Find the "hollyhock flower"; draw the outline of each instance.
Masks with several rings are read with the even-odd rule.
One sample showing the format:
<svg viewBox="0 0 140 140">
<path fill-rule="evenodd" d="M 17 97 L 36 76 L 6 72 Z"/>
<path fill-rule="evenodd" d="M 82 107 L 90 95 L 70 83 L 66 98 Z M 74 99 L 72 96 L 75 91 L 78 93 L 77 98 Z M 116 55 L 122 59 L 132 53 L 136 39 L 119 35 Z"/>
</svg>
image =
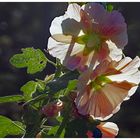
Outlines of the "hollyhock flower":
<svg viewBox="0 0 140 140">
<path fill-rule="evenodd" d="M 63 102 L 59 100 L 60 101 L 50 103 L 44 106 L 43 105 L 42 112 L 42 113 L 48 117 L 54 117 L 60 114 L 58 113 L 62 110 L 63 106 Z"/>
<path fill-rule="evenodd" d="M 84 70 L 91 62 L 92 61 L 94 61 L 93 65 L 95 62 L 95 59 L 99 61 L 100 62 L 108 57 L 109 57 L 114 60 L 119 61 L 121 58 L 122 53 L 121 49 L 127 44 L 127 29 L 126 24 L 123 17 L 119 12 L 115 10 L 111 12 L 106 11 L 103 6 L 97 3 L 90 3 L 81 7 L 77 4 L 69 4 L 67 10 L 63 16 L 57 17 L 52 21 L 50 29 L 51 36 L 48 41 L 48 50 L 51 55 L 60 59 L 62 64 L 64 64 L 68 69 L 73 70 L 77 68 Z M 94 56 L 94 60 L 92 60 L 93 55 Z"/>
<path fill-rule="evenodd" d="M 113 138 L 117 136 L 119 130 L 118 126 L 114 123 L 110 122 L 101 122 L 100 124 L 96 126 L 96 128 L 92 131 L 88 130 L 87 133 L 88 138 Z"/>
<path fill-rule="evenodd" d="M 137 88 L 140 81 L 140 72 L 138 69 L 140 65 L 140 60 L 138 56 L 133 59 L 133 60 L 129 57 L 125 57 L 125 58 L 118 62 L 105 60 L 97 66 L 95 70 L 87 76 L 88 72 L 84 73 L 79 77 L 79 81 L 77 89 L 78 89 L 78 93 L 77 97 L 75 101 L 77 107 L 80 114 L 85 115 L 90 115 L 95 119 L 105 120 L 109 118 L 115 113 L 119 111 L 121 103 L 125 100 L 128 100 L 135 92 Z M 86 84 L 85 81 L 89 81 Z"/>
</svg>

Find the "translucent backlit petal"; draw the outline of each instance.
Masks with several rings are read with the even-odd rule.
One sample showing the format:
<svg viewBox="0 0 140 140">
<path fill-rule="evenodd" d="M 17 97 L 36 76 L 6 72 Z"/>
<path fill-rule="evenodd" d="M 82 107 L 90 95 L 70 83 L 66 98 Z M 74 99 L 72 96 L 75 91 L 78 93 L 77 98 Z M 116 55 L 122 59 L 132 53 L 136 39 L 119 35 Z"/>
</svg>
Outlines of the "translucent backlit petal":
<svg viewBox="0 0 140 140">
<path fill-rule="evenodd" d="M 113 138 L 117 135 L 119 130 L 118 126 L 114 123 L 110 122 L 102 122 L 101 124 L 96 127 L 100 129 L 102 133 L 102 137 L 105 138 Z"/>
</svg>

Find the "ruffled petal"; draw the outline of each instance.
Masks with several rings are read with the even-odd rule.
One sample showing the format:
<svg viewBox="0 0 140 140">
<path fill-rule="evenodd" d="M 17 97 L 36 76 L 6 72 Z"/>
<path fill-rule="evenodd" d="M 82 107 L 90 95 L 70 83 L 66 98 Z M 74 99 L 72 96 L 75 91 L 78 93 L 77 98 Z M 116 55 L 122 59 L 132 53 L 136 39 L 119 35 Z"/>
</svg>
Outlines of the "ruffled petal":
<svg viewBox="0 0 140 140">
<path fill-rule="evenodd" d="M 101 130 L 102 134 L 102 138 L 115 138 L 113 137 L 117 136 L 119 130 L 118 126 L 114 123 L 110 122 L 102 122 L 101 124 L 96 127 Z"/>
<path fill-rule="evenodd" d="M 83 7 L 83 8 L 86 13 L 87 11 L 87 13 L 90 17 L 91 18 L 93 23 L 97 24 L 101 24 L 106 14 L 106 11 L 102 5 L 97 3 L 89 3 L 87 4 Z M 95 29 L 94 26 L 93 28 Z"/>
<path fill-rule="evenodd" d="M 74 35 L 74 36 L 78 34 L 80 31 L 80 23 L 79 25 L 80 19 L 80 6 L 77 4 L 69 4 L 69 5 L 65 14 L 62 16 L 54 18 L 54 20 L 52 22 L 50 27 L 50 31 L 51 35 L 60 34 L 70 35 Z"/>
<path fill-rule="evenodd" d="M 85 34 L 86 33 L 90 33 L 91 32 L 93 27 L 92 24 L 92 20 L 90 18 L 89 14 L 88 14 L 83 10 L 81 9 L 80 13 L 81 17 L 81 22 L 82 28 Z"/>
<path fill-rule="evenodd" d="M 119 12 L 115 10 L 111 12 L 106 11 L 103 6 L 97 3 L 89 3 L 84 6 L 84 9 L 91 18 L 92 19 L 93 27 L 93 31 L 99 34 L 104 38 L 108 39 L 108 40 L 110 39 L 115 43 L 117 47 L 122 48 L 126 45 L 128 41 L 127 30 L 127 26 L 123 17 Z"/>
<path fill-rule="evenodd" d="M 81 57 L 79 57 L 75 55 L 74 56 L 70 56 L 66 58 L 64 62 L 64 66 L 65 66 L 69 69 L 73 71 L 74 70 L 79 67 L 81 61 Z"/>
<path fill-rule="evenodd" d="M 111 40 L 107 40 L 106 43 L 109 49 L 110 53 L 109 52 L 109 57 L 114 61 L 120 61 L 122 58 L 122 54 L 123 54 L 122 50 L 118 48 L 115 44 L 115 42 L 114 44 Z"/>
<path fill-rule="evenodd" d="M 115 35 L 111 37 L 110 38 L 111 41 L 115 43 L 117 47 L 123 49 L 125 45 L 126 46 L 128 43 L 128 39 L 127 30 L 126 29 L 119 34 Z"/>
<path fill-rule="evenodd" d="M 117 67 L 115 68 L 121 72 L 120 74 L 116 74 L 108 76 L 107 77 L 113 81 L 119 81 L 117 82 L 122 81 L 126 81 L 136 84 L 136 85 L 139 84 L 140 80 L 140 71 L 138 69 L 140 66 L 140 60 L 138 56 L 136 57 L 134 57 L 136 58 L 132 60 L 131 58 L 127 57 L 122 60 L 119 62 Z"/>
<path fill-rule="evenodd" d="M 81 19 L 80 14 L 81 7 L 77 4 L 75 3 L 71 4 L 69 4 L 67 9 L 66 13 L 68 16 L 68 17 L 73 19 L 77 21 L 78 22 L 80 22 Z"/>
<path fill-rule="evenodd" d="M 95 91 L 93 90 L 95 89 L 90 89 L 85 91 L 81 94 L 78 94 L 78 96 L 76 99 L 76 103 L 78 110 L 78 112 L 82 114 L 83 115 L 91 115 L 94 119 L 105 120 L 109 119 L 111 116 L 119 111 L 121 103 L 125 100 L 127 100 L 133 93 L 131 92 L 135 92 L 136 88 L 135 90 L 133 89 L 132 91 L 132 89 L 135 85 L 131 83 L 126 82 L 122 82 L 118 83 L 116 82 L 112 82 L 114 83 L 106 84 L 101 90 Z"/>
</svg>

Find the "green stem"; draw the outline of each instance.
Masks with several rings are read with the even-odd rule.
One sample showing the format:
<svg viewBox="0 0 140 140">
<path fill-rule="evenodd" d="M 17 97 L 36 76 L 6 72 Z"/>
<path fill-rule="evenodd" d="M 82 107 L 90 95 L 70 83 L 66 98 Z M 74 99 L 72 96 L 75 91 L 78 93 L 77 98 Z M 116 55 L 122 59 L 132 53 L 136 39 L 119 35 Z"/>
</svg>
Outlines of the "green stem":
<svg viewBox="0 0 140 140">
<path fill-rule="evenodd" d="M 47 61 L 48 62 L 54 66 L 55 68 L 56 66 L 56 64 L 52 61 L 47 58 L 46 57 Z"/>
<path fill-rule="evenodd" d="M 55 137 L 59 138 L 61 134 L 67 123 L 68 122 L 71 109 L 72 104 L 70 103 L 68 103 L 66 107 L 66 112 L 65 112 L 63 120 L 55 135 Z"/>
<path fill-rule="evenodd" d="M 24 106 L 29 104 L 33 104 L 43 99 L 48 96 L 47 94 L 43 94 L 41 95 L 36 97 L 31 100 L 30 100 L 27 102 L 22 105 Z"/>
</svg>

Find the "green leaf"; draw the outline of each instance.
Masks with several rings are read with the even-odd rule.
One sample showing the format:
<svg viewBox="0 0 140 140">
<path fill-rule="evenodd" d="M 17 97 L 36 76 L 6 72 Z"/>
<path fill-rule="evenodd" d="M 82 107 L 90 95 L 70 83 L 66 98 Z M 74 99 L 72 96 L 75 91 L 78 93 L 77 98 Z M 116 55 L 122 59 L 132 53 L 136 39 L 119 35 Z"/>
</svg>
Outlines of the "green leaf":
<svg viewBox="0 0 140 140">
<path fill-rule="evenodd" d="M 24 97 L 21 95 L 11 95 L 13 96 L 8 96 L 0 97 L 0 103 L 13 102 L 18 102 L 24 100 Z"/>
<path fill-rule="evenodd" d="M 32 95 L 38 90 L 40 92 L 44 91 L 45 89 L 45 85 L 46 85 L 44 81 L 37 79 L 36 78 L 37 82 L 33 81 L 30 81 L 26 83 L 26 84 L 22 86 L 20 90 L 22 91 L 25 99 L 27 101 L 32 99 Z"/>
<path fill-rule="evenodd" d="M 108 4 L 107 3 L 106 8 L 108 12 L 112 12 L 113 8 L 114 8 L 112 4 Z"/>
<path fill-rule="evenodd" d="M 40 92 L 43 91 L 44 91 L 46 86 L 45 81 L 37 79 L 36 78 L 37 82 L 37 88 Z"/>
<path fill-rule="evenodd" d="M 25 132 L 23 124 L 20 122 L 15 121 L 17 122 L 15 122 L 11 120 L 10 119 L 0 115 L 0 138 L 2 138 L 8 135 L 19 135 L 24 134 L 24 130 Z"/>
<path fill-rule="evenodd" d="M 71 91 L 75 89 L 77 86 L 77 84 L 78 80 L 70 80 L 66 89 L 65 94 L 66 95 Z"/>
<path fill-rule="evenodd" d="M 77 84 L 78 80 L 74 79 L 76 80 L 70 80 L 67 86 L 67 88 L 63 89 L 56 93 L 55 93 L 54 97 L 56 98 L 60 98 L 61 97 L 66 96 L 73 90 L 77 87 Z"/>
<path fill-rule="evenodd" d="M 59 116 L 55 119 L 57 119 L 57 121 L 61 123 L 63 121 L 63 117 L 61 116 Z"/>
<path fill-rule="evenodd" d="M 48 136 L 52 136 L 52 134 L 55 138 L 55 135 L 59 128 L 59 126 L 55 126 L 51 127 L 47 134 Z M 65 133 L 65 129 L 64 128 L 60 136 L 58 137 L 60 138 L 64 138 Z"/>
<path fill-rule="evenodd" d="M 42 71 L 45 67 L 47 62 L 47 59 L 43 52 L 39 49 L 29 48 L 23 48 L 25 49 L 21 49 L 23 53 L 21 54 L 17 54 L 13 56 L 10 60 L 10 63 L 17 68 L 23 68 L 27 67 L 27 73 L 32 74 Z"/>
<path fill-rule="evenodd" d="M 35 93 L 36 92 L 37 84 L 35 81 L 30 81 L 28 82 L 24 85 L 22 86 L 20 90 L 24 93 L 24 97 L 26 101 L 33 99 L 32 98 L 33 93 Z"/>
<path fill-rule="evenodd" d="M 60 126 L 53 126 L 55 127 L 50 127 L 52 128 L 48 131 L 48 135 L 55 135 L 55 134 L 57 131 L 59 127 Z"/>
<path fill-rule="evenodd" d="M 63 89 L 67 88 L 68 85 L 70 80 L 74 80 L 78 78 L 79 74 L 79 72 L 77 71 L 73 71 L 69 72 L 59 78 L 57 78 L 52 81 L 46 84 L 48 85 L 45 85 L 49 87 L 52 94 L 53 94 Z"/>
</svg>

